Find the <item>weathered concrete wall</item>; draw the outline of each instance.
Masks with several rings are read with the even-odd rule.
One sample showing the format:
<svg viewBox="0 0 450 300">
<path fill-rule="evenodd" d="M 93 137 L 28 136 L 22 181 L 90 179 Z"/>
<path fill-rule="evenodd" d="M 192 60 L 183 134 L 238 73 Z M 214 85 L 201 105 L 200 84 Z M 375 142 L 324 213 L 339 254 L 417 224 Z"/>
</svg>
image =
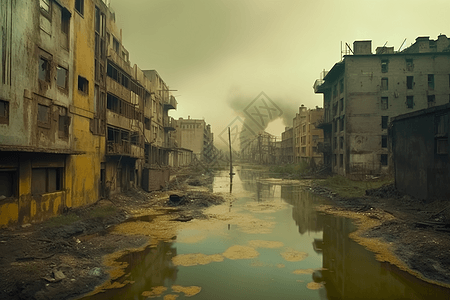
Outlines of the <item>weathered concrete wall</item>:
<svg viewBox="0 0 450 300">
<path fill-rule="evenodd" d="M 411 116 L 405 115 L 400 116 L 393 121 L 392 130 L 392 143 L 395 166 L 395 178 L 396 188 L 403 193 L 422 199 L 442 198 L 447 199 L 450 197 L 450 187 L 448 183 L 450 179 L 450 167 L 448 138 L 448 134 L 450 127 L 448 115 L 449 111 L 449 106 L 445 105 L 440 107 L 424 110 L 416 113 Z M 447 134 L 446 140 L 447 146 L 447 153 L 437 154 L 436 129 L 436 121 L 438 115 L 447 114 L 447 122 L 444 127 Z"/>
</svg>

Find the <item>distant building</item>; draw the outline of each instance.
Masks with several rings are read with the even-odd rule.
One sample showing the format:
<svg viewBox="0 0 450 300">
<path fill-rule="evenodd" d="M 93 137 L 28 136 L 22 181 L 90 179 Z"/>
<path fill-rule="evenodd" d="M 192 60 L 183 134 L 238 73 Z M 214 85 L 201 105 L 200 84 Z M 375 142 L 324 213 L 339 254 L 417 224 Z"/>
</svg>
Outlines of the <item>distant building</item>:
<svg viewBox="0 0 450 300">
<path fill-rule="evenodd" d="M 286 127 L 284 132 L 282 133 L 281 148 L 281 163 L 293 163 L 294 161 L 294 144 L 293 131 L 293 127 Z"/>
<path fill-rule="evenodd" d="M 316 107 L 316 109 L 309 109 L 302 105 L 299 109 L 299 111 L 293 120 L 293 132 L 294 154 L 294 163 L 304 162 L 316 164 L 321 164 L 323 161 L 323 156 L 318 150 L 318 144 L 323 141 L 323 130 L 316 128 L 315 124 L 322 119 L 324 110 L 321 108 Z"/>
<path fill-rule="evenodd" d="M 388 146 L 388 134 L 387 130 L 390 119 L 395 116 L 449 102 L 450 88 L 450 40 L 444 35 L 440 35 L 437 40 L 431 40 L 427 37 L 418 37 L 413 45 L 400 52 L 395 52 L 393 47 L 378 47 L 373 54 L 371 41 L 354 41 L 352 55 L 345 55 L 343 60 L 335 64 L 323 79 L 316 80 L 314 87 L 315 93 L 323 93 L 324 105 L 324 117 L 320 125 L 324 132 L 324 140 L 321 149 L 324 153 L 324 160 L 331 163 L 332 172 L 344 175 L 353 174 L 370 174 L 387 173 L 392 162 Z"/>
<path fill-rule="evenodd" d="M 401 192 L 422 199 L 433 199 L 435 198 L 450 199 L 450 176 L 449 141 L 450 125 L 449 120 L 450 104 L 446 104 L 439 106 L 433 107 L 398 116 L 392 119 L 390 132 L 394 165 L 396 188 Z"/>
<path fill-rule="evenodd" d="M 241 159 L 247 162 L 263 164 L 272 164 L 279 163 L 281 159 L 281 142 L 279 137 L 277 142 L 277 137 L 265 131 L 261 131 L 250 140 L 246 144 L 246 145 L 241 151 Z"/>
<path fill-rule="evenodd" d="M 192 150 L 194 155 L 197 159 L 202 160 L 209 159 L 211 154 L 212 149 L 216 149 L 213 146 L 213 134 L 211 131 L 211 125 L 206 124 L 205 120 L 201 119 L 191 119 L 189 116 L 188 119 L 179 118 L 176 125 L 176 139 L 178 147 Z"/>
</svg>

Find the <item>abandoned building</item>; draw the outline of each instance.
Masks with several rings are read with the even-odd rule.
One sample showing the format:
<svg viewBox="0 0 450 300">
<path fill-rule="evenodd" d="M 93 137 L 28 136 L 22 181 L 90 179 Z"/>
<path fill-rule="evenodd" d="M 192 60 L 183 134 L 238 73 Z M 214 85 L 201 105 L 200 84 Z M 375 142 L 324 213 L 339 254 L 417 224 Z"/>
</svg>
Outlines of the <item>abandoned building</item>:
<svg viewBox="0 0 450 300">
<path fill-rule="evenodd" d="M 448 183 L 450 179 L 449 142 L 449 120 L 450 104 L 446 104 L 396 116 L 392 119 L 390 129 L 390 136 L 392 143 L 392 148 L 395 176 L 395 184 L 397 189 L 401 192 L 420 199 L 448 199 L 450 196 L 450 186 Z"/>
<path fill-rule="evenodd" d="M 293 120 L 294 155 L 294 162 L 298 163 L 301 162 L 306 162 L 313 165 L 321 164 L 323 161 L 323 156 L 318 150 L 318 146 L 319 142 L 323 141 L 323 130 L 316 128 L 315 124 L 319 120 L 323 118 L 323 109 L 318 107 L 314 109 L 309 109 L 302 104 L 299 108 L 299 114 L 298 112 Z"/>
<path fill-rule="evenodd" d="M 294 154 L 293 133 L 293 127 L 285 127 L 285 131 L 283 133 L 282 131 L 281 150 L 281 163 L 293 163 L 294 161 Z"/>
<path fill-rule="evenodd" d="M 177 145 L 183 149 L 188 149 L 192 150 L 194 156 L 197 160 L 206 161 L 210 161 L 215 154 L 216 149 L 213 145 L 214 139 L 213 134 L 211 130 L 211 125 L 207 124 L 204 119 L 191 119 L 189 115 L 187 119 L 179 118 L 176 123 L 176 133 L 175 131 Z"/>
<path fill-rule="evenodd" d="M 168 112 L 177 107 L 177 101 L 170 93 L 167 86 L 156 71 L 143 71 L 136 65 L 131 65 L 128 51 L 122 46 L 122 35 L 115 22 L 115 13 L 101 0 L 29 0 L 19 1 L 5 0 L 0 3 L 1 12 L 0 25 L 3 29 L 0 34 L 3 43 L 0 70 L 0 226 L 41 221 L 62 212 L 66 207 L 75 207 L 93 203 L 103 197 L 140 185 L 148 190 L 160 188 L 168 180 L 169 174 L 165 166 L 176 166 L 190 164 L 193 152 L 188 149 L 177 149 L 174 133 L 176 127 Z"/>
<path fill-rule="evenodd" d="M 247 162 L 263 164 L 273 164 L 280 163 L 282 156 L 281 139 L 265 131 L 261 131 L 245 143 L 245 147 L 241 149 L 240 158 Z"/>
<path fill-rule="evenodd" d="M 450 88 L 450 40 L 444 35 L 440 35 L 437 40 L 431 40 L 427 37 L 418 37 L 413 45 L 401 51 L 394 51 L 393 47 L 378 47 L 373 54 L 371 41 L 355 41 L 349 55 L 345 55 L 341 61 L 335 64 L 329 72 L 324 72 L 323 79 L 316 80 L 313 88 L 315 93 L 323 93 L 324 115 L 318 126 L 324 130 L 324 140 L 322 148 L 325 163 L 330 162 L 333 172 L 341 175 L 386 173 L 391 171 L 392 159 L 388 145 L 388 125 L 391 118 L 406 113 L 449 102 Z"/>
</svg>

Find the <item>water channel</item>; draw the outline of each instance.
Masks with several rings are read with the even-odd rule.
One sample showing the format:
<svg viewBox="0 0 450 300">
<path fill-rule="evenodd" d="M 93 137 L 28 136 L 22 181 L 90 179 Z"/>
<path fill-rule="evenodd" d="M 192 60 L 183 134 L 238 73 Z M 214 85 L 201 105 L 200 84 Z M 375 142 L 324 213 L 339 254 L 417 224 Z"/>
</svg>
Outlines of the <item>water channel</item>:
<svg viewBox="0 0 450 300">
<path fill-rule="evenodd" d="M 420 280 L 387 263 L 376 262 L 373 254 L 347 237 L 355 229 L 351 220 L 317 212 L 314 207 L 326 201 L 306 191 L 304 187 L 279 180 L 265 179 L 252 169 L 238 169 L 233 180 L 232 193 L 237 199 L 227 209 L 233 217 L 229 223 L 223 222 L 218 225 L 195 229 L 189 228 L 180 230 L 173 242 L 161 242 L 156 246 L 124 256 L 120 260 L 128 263 L 125 276 L 118 278 L 119 283 L 127 280 L 133 283 L 118 289 L 113 289 L 82 299 L 149 299 L 152 291 L 161 290 L 155 299 L 329 299 L 449 299 L 449 290 Z M 214 192 L 230 192 L 228 171 L 216 175 L 212 188 Z M 177 259 L 200 253 L 205 258 L 211 258 L 207 262 L 190 264 L 176 263 Z M 191 287 L 192 296 L 178 287 Z"/>
</svg>

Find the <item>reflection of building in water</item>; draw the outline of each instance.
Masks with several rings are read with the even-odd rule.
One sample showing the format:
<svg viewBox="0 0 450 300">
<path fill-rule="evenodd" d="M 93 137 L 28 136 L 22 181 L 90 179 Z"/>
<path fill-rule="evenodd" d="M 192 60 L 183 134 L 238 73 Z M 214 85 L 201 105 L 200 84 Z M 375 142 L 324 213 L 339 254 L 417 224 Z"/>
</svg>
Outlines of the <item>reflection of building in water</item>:
<svg viewBox="0 0 450 300">
<path fill-rule="evenodd" d="M 314 195 L 304 190 L 300 187 L 291 185 L 281 185 L 281 196 L 285 201 L 293 206 L 292 216 L 298 227 L 299 233 L 303 234 L 307 232 L 318 232 L 322 231 L 322 224 L 321 215 L 315 211 L 314 206 Z"/>
<path fill-rule="evenodd" d="M 143 291 L 150 291 L 152 287 L 159 286 L 165 286 L 173 284 L 176 281 L 178 268 L 172 264 L 172 259 L 177 253 L 176 248 L 173 247 L 171 243 L 160 242 L 156 247 L 148 247 L 143 251 L 129 253 L 117 261 L 121 262 L 125 262 L 129 265 L 125 270 L 126 275 L 119 278 L 118 282 L 123 282 L 126 280 L 135 282 L 128 285 L 121 289 L 106 290 L 108 291 L 96 295 L 88 299 L 110 299 L 114 300 L 125 299 L 142 299 L 141 295 Z"/>
<path fill-rule="evenodd" d="M 354 227 L 351 220 L 339 217 L 328 215 L 323 215 L 323 267 L 327 270 L 323 272 L 328 299 L 448 299 L 450 290 L 426 283 L 388 263 L 381 263 L 375 260 L 374 254 L 352 240 L 347 236 L 353 231 Z"/>
</svg>

